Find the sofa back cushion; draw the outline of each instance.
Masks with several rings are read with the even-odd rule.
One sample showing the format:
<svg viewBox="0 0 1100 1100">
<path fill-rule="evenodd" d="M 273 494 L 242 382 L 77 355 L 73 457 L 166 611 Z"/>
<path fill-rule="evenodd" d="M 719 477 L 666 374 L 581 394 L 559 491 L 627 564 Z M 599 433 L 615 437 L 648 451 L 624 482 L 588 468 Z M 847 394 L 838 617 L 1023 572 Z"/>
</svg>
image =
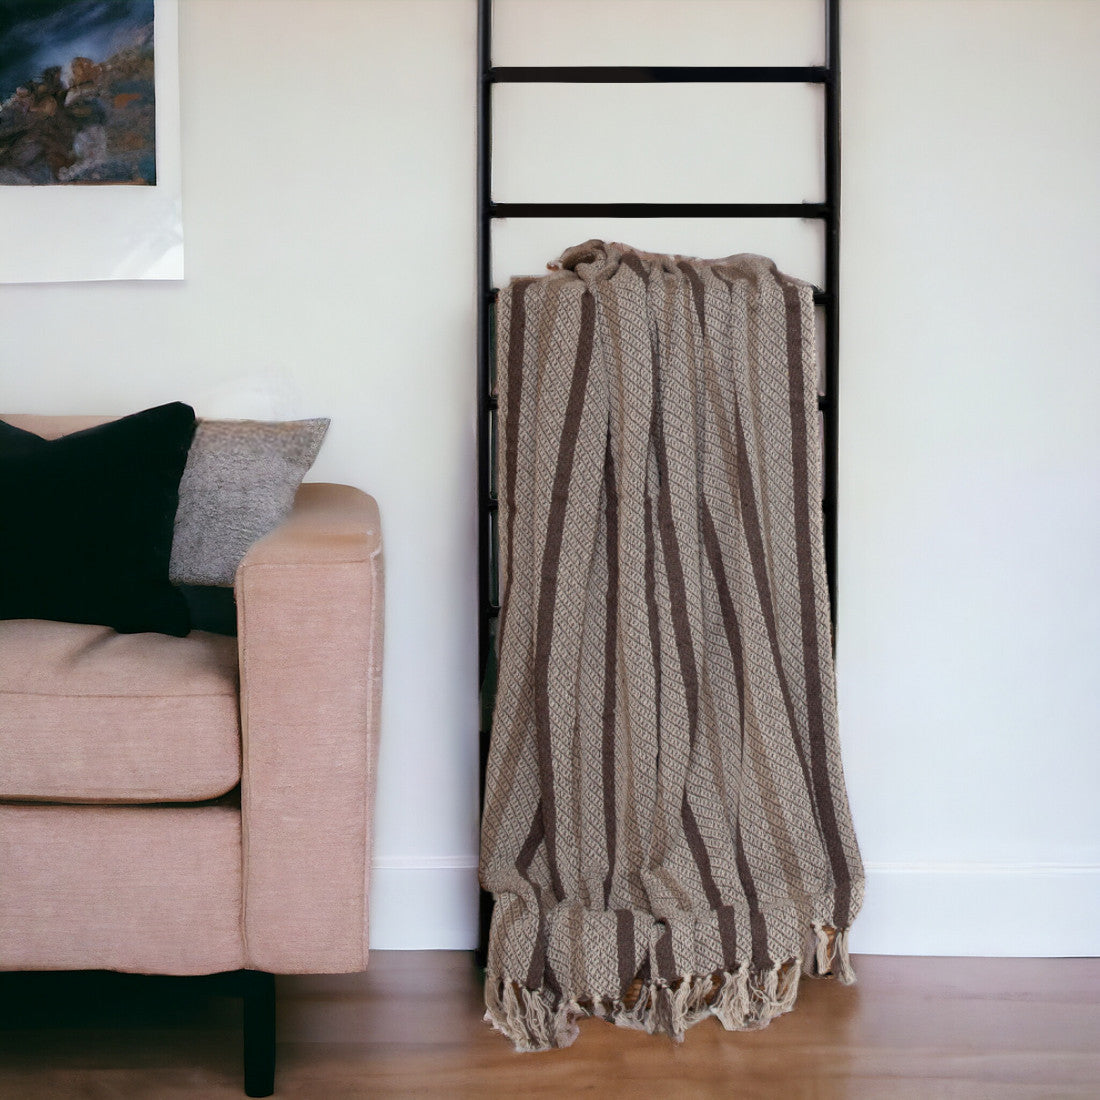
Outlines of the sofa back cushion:
<svg viewBox="0 0 1100 1100">
<path fill-rule="evenodd" d="M 113 416 L 64 415 L 14 414 L 2 413 L 0 417 L 6 423 L 49 440 L 54 439 L 119 419 Z"/>
</svg>

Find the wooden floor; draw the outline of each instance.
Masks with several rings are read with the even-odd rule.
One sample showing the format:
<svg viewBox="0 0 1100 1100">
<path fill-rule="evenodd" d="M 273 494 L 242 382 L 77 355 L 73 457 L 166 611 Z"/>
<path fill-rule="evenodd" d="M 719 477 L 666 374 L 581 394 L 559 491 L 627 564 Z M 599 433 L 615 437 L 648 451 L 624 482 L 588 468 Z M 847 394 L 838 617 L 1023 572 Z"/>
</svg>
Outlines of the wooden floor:
<svg viewBox="0 0 1100 1100">
<path fill-rule="evenodd" d="M 325 1100 L 366 1097 L 507 1097 L 580 1095 L 657 1098 L 731 1097 L 830 1100 L 845 1098 L 1100 1098 L 1100 960 L 968 959 L 857 957 L 858 986 L 805 980 L 796 1010 L 758 1033 L 726 1033 L 711 1019 L 690 1030 L 683 1045 L 588 1020 L 570 1050 L 519 1056 L 481 1021 L 481 984 L 468 954 L 453 952 L 375 952 L 366 975 L 279 979 L 280 1035 L 276 1096 Z M 0 1098 L 15 1100 L 79 1097 L 240 1098 L 239 1005 L 223 994 L 170 980 L 140 979 L 125 986 L 74 980 L 59 992 L 57 975 L 4 975 L 0 977 Z"/>
</svg>

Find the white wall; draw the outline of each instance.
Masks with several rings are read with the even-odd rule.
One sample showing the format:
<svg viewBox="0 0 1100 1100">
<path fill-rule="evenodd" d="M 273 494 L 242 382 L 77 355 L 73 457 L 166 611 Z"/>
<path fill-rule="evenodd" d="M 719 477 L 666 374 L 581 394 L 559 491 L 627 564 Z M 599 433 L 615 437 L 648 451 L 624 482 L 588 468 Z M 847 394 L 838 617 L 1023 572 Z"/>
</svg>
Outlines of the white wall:
<svg viewBox="0 0 1100 1100">
<path fill-rule="evenodd" d="M 845 133 L 843 365 L 838 663 L 847 760 L 858 827 L 870 872 L 867 908 L 854 942 L 857 950 L 1027 954 L 1100 952 L 1100 804 L 1093 785 L 1100 768 L 1100 390 L 1097 293 L 1100 289 L 1100 87 L 1095 60 L 1100 43 L 1100 4 L 1060 0 L 868 0 L 849 4 L 845 24 Z"/>
<path fill-rule="evenodd" d="M 853 806 L 869 870 L 869 901 L 853 935 L 855 950 L 907 953 L 1100 953 L 1100 814 L 1092 787 L 1100 762 L 1100 594 L 1100 454 L 1097 308 L 1100 220 L 1094 206 L 1100 163 L 1100 5 L 1088 0 L 844 0 L 844 189 L 839 664 L 842 734 Z M 124 411 L 183 397 L 205 415 L 332 415 L 333 427 L 313 476 L 361 485 L 380 499 L 387 543 L 389 605 L 373 939 L 376 947 L 467 946 L 473 942 L 475 890 L 474 275 L 474 5 L 472 0 L 181 0 L 181 67 L 188 280 L 183 284 L 54 285 L 0 288 L 0 406 L 35 411 Z M 763 198 L 752 189 L 790 184 L 792 201 L 812 197 L 821 166 L 781 139 L 814 120 L 815 99 L 798 93 L 778 112 L 748 90 L 744 99 L 656 99 L 649 113 L 672 141 L 699 125 L 698 172 L 665 155 L 641 134 L 629 102 L 611 96 L 600 111 L 502 104 L 497 183 L 519 197 L 578 197 L 585 180 L 616 198 L 615 171 L 637 162 L 642 198 Z M 818 0 L 498 0 L 499 63 L 806 63 L 821 59 Z M 619 224 L 501 226 L 495 276 L 537 270 L 570 241 L 600 234 L 652 247 L 713 254 L 750 248 L 770 252 L 790 271 L 820 279 L 819 234 L 813 225 Z M 577 154 L 580 119 L 604 112 L 612 120 L 613 154 Z"/>
</svg>

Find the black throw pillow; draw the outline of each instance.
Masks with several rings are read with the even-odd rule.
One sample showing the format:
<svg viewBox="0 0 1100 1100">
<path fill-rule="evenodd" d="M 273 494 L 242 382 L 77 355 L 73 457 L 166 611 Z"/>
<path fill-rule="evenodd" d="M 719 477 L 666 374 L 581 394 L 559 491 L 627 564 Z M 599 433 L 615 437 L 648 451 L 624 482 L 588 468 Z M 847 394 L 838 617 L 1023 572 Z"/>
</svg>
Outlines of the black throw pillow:
<svg viewBox="0 0 1100 1100">
<path fill-rule="evenodd" d="M 168 576 L 179 484 L 196 424 L 193 408 L 174 402 L 50 441 L 0 421 L 0 619 L 33 618 L 108 625 L 122 633 L 152 631 L 178 636 L 187 635 L 191 625 L 187 604 Z"/>
</svg>

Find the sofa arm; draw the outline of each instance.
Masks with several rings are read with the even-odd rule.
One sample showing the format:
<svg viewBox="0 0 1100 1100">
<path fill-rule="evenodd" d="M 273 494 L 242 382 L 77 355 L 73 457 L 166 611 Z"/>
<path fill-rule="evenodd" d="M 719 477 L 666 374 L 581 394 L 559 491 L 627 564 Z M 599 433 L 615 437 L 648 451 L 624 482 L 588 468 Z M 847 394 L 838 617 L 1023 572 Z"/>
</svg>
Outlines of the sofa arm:
<svg viewBox="0 0 1100 1100">
<path fill-rule="evenodd" d="M 236 572 L 242 731 L 243 925 L 247 967 L 275 972 L 348 972 L 363 969 L 367 955 L 367 915 L 383 642 L 383 565 L 379 516 L 375 500 L 355 489 L 338 485 L 303 484 L 289 520 L 250 549 Z"/>
</svg>

